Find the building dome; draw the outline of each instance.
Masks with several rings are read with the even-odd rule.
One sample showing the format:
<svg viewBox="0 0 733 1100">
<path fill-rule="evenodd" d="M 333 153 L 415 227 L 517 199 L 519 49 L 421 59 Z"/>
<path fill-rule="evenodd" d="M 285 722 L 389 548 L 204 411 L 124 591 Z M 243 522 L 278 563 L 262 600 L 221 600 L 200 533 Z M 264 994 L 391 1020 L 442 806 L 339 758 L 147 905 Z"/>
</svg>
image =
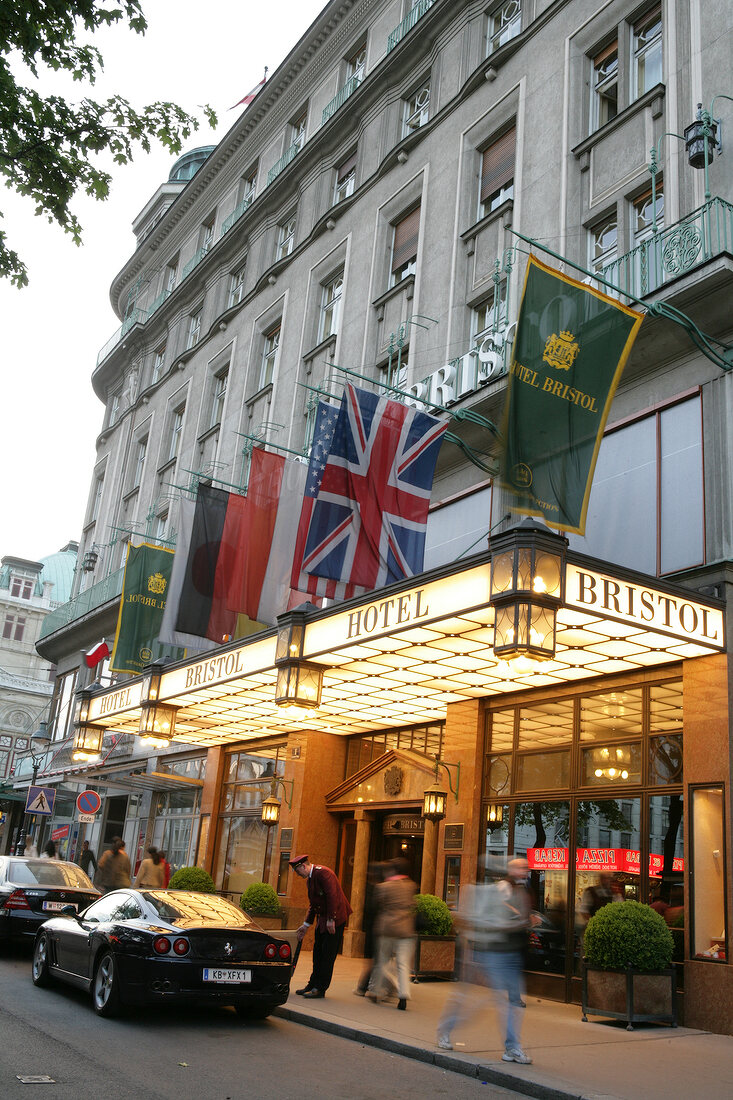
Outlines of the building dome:
<svg viewBox="0 0 733 1100">
<path fill-rule="evenodd" d="M 54 603 L 66 603 L 70 598 L 78 547 L 78 543 L 69 543 L 58 552 L 40 559 L 43 567 L 40 577 L 40 583 L 52 582 L 54 586 L 51 592 L 51 598 Z"/>
<path fill-rule="evenodd" d="M 174 163 L 168 178 L 169 182 L 184 182 L 190 180 L 196 173 L 216 147 L 212 144 L 193 149 L 182 156 Z"/>
</svg>

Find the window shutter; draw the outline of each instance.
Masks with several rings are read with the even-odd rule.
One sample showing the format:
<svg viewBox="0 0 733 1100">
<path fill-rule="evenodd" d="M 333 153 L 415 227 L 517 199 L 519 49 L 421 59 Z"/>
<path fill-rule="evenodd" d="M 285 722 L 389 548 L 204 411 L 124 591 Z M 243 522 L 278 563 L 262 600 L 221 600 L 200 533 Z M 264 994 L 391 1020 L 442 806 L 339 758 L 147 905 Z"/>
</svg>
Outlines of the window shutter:
<svg viewBox="0 0 733 1100">
<path fill-rule="evenodd" d="M 484 202 L 493 194 L 512 181 L 514 177 L 515 159 L 515 140 L 516 132 L 514 126 L 487 148 L 483 154 L 480 201 Z"/>
<path fill-rule="evenodd" d="M 394 226 L 394 239 L 391 271 L 395 272 L 417 257 L 420 216 L 420 206 L 417 207 Z"/>
<path fill-rule="evenodd" d="M 598 68 L 610 57 L 618 51 L 618 42 L 615 38 L 609 45 L 599 52 L 593 61 L 594 68 Z"/>
<path fill-rule="evenodd" d="M 347 177 L 352 170 L 354 170 L 356 165 L 357 152 L 356 150 L 339 166 L 337 174 L 337 180 L 339 184 Z"/>
</svg>

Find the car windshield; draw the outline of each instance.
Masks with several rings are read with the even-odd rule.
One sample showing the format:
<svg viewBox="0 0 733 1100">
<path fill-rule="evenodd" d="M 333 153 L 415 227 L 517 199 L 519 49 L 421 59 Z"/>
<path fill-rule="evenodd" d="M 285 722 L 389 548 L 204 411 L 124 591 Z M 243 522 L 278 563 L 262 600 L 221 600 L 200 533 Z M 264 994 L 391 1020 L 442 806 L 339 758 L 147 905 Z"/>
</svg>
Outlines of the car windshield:
<svg viewBox="0 0 733 1100">
<path fill-rule="evenodd" d="M 93 885 L 85 873 L 73 863 L 36 859 L 21 860 L 17 859 L 10 859 L 6 880 L 12 883 L 25 886 L 71 887 L 94 891 Z"/>
<path fill-rule="evenodd" d="M 228 901 L 216 895 L 185 893 L 174 893 L 162 891 L 145 891 L 145 897 L 153 906 L 161 919 L 174 924 L 183 921 L 194 921 L 201 920 L 222 923 L 228 926 L 238 925 L 244 927 L 251 925 L 251 920 L 245 913 Z"/>
</svg>

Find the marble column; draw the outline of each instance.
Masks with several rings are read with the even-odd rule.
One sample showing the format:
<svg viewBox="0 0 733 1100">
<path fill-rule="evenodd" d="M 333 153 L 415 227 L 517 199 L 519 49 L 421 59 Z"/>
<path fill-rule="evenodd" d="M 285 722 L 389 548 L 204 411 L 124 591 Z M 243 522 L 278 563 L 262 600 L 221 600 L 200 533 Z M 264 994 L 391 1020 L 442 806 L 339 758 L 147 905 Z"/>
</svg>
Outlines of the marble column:
<svg viewBox="0 0 733 1100">
<path fill-rule="evenodd" d="M 363 924 L 369 856 L 373 815 L 366 810 L 358 809 L 353 812 L 356 823 L 356 832 L 350 903 L 353 911 L 344 934 L 343 954 L 348 957 L 363 957 L 365 938 Z"/>
</svg>

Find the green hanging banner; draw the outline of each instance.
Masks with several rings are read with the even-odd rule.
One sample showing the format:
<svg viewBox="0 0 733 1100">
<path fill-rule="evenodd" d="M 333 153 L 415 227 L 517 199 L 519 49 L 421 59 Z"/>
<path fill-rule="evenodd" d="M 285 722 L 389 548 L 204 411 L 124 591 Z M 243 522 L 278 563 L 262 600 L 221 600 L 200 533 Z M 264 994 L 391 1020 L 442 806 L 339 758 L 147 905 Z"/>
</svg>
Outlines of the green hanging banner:
<svg viewBox="0 0 733 1100">
<path fill-rule="evenodd" d="M 145 543 L 139 546 L 128 548 L 115 641 L 110 666 L 111 671 L 138 674 L 153 660 L 153 648 L 159 634 L 167 597 L 174 554 L 172 550 Z"/>
<path fill-rule="evenodd" d="M 621 375 L 644 315 L 530 257 L 528 265 L 509 374 L 503 428 L 502 484 L 513 494 L 517 511 L 543 517 L 547 525 L 583 536 L 593 475 L 607 417 Z"/>
</svg>

